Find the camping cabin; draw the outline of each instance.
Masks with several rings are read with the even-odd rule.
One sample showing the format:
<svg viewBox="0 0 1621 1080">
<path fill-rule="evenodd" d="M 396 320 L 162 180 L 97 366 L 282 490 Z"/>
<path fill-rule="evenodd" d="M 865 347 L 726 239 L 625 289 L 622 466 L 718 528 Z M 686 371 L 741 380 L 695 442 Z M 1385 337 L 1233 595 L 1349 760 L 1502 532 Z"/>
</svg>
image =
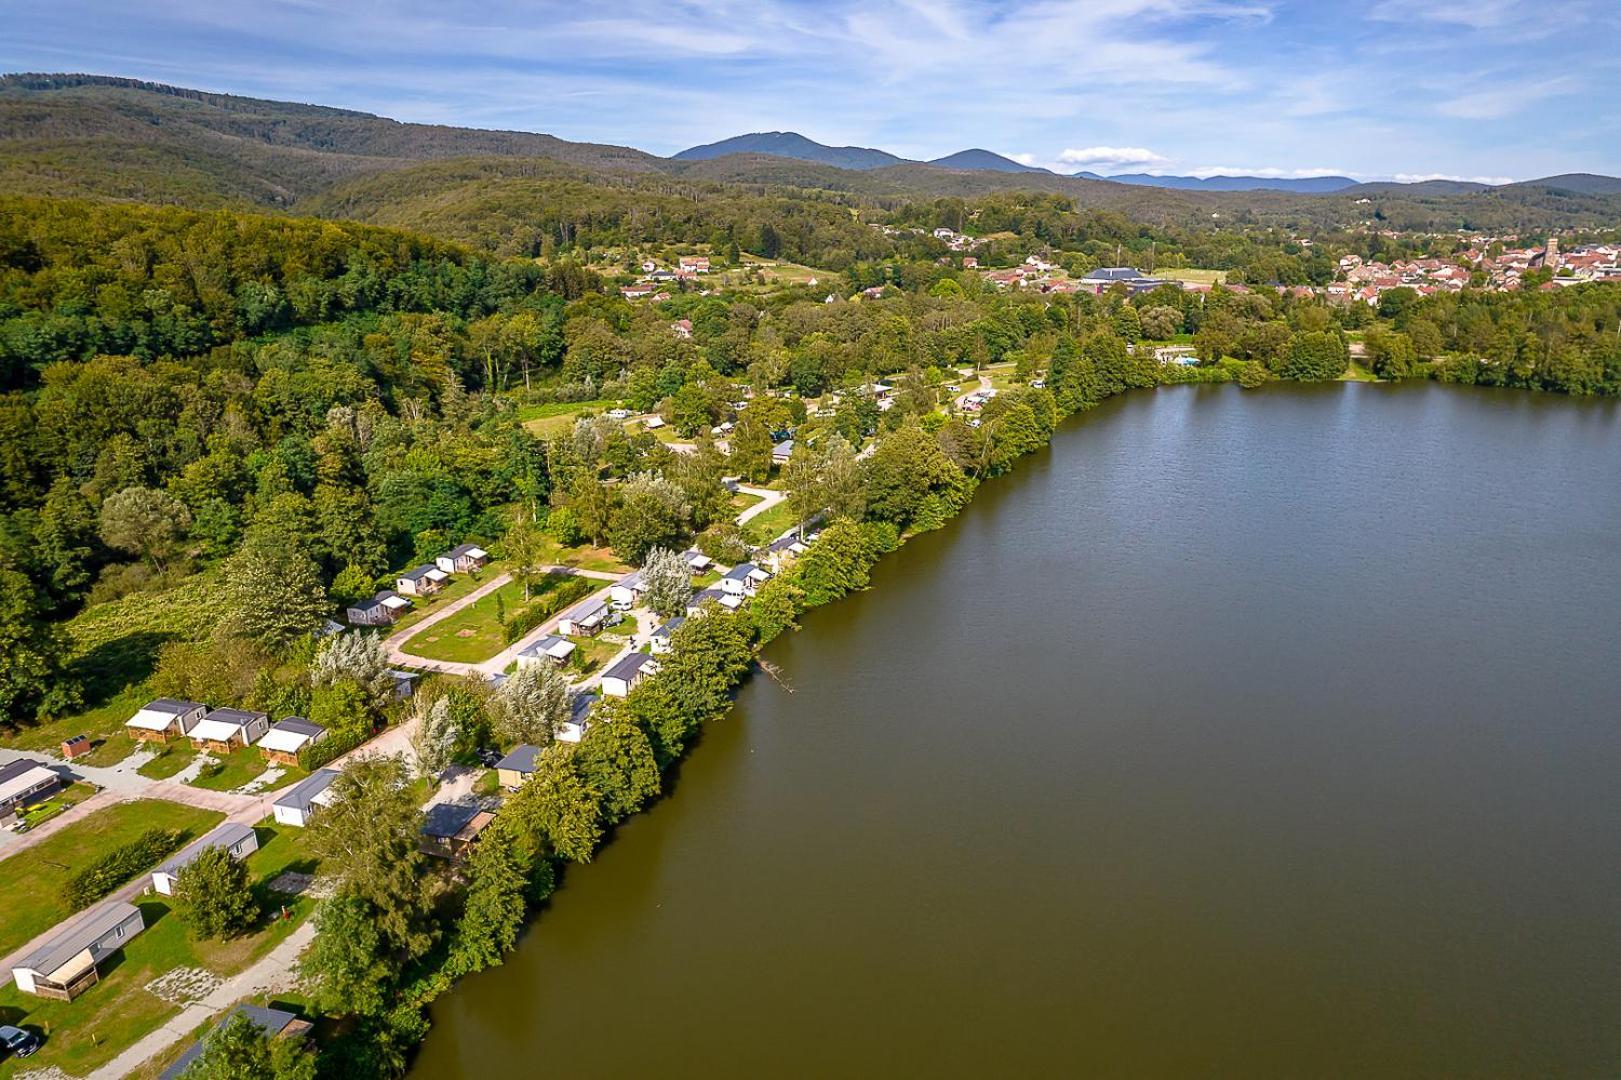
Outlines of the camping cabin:
<svg viewBox="0 0 1621 1080">
<path fill-rule="evenodd" d="M 520 744 L 502 758 L 496 765 L 500 787 L 509 790 L 516 790 L 535 772 L 542 748 L 529 744 Z"/>
<path fill-rule="evenodd" d="M 566 636 L 593 636 L 604 628 L 609 606 L 600 598 L 594 597 L 585 601 L 566 614 L 559 622 L 559 627 Z"/>
<path fill-rule="evenodd" d="M 646 589 L 640 571 L 628 575 L 612 585 L 609 590 L 609 601 L 616 610 L 627 611 L 634 607 L 638 599 Z"/>
<path fill-rule="evenodd" d="M 139 908 L 125 901 L 113 901 L 97 907 L 65 924 L 63 928 L 13 967 L 12 974 L 17 987 L 27 993 L 56 1000 L 71 1001 L 99 980 L 99 965 L 144 929 L 144 919 Z"/>
<path fill-rule="evenodd" d="M 650 636 L 650 647 L 653 655 L 666 655 L 673 649 L 672 641 L 674 632 L 680 628 L 686 621 L 685 617 L 677 616 L 670 619 L 655 629 Z"/>
<path fill-rule="evenodd" d="M 164 743 L 187 735 L 209 710 L 206 705 L 195 702 L 161 698 L 148 703 L 136 712 L 125 724 L 128 733 L 134 741 Z"/>
<path fill-rule="evenodd" d="M 527 646 L 516 655 L 517 667 L 522 668 L 543 663 L 559 666 L 566 664 L 577 648 L 576 644 L 566 638 L 556 635 L 546 635 Z"/>
<path fill-rule="evenodd" d="M 239 1002 L 211 1028 L 211 1034 L 220 1032 L 238 1016 L 244 1017 L 269 1040 L 287 1039 L 303 1041 L 308 1038 L 313 1024 L 288 1011 Z M 205 1050 L 207 1036 L 194 1043 L 158 1076 L 158 1080 L 178 1080 L 189 1072 Z"/>
<path fill-rule="evenodd" d="M 272 725 L 256 744 L 266 761 L 295 766 L 299 764 L 299 755 L 303 749 L 326 737 L 326 728 L 300 717 L 288 717 Z"/>
<path fill-rule="evenodd" d="M 307 827 L 317 809 L 330 805 L 334 797 L 332 786 L 340 774 L 336 769 L 319 769 L 278 798 L 272 805 L 273 818 L 280 824 L 301 828 Z"/>
<path fill-rule="evenodd" d="M 758 586 L 773 576 L 770 572 L 752 563 L 740 563 L 723 576 L 719 584 L 722 591 L 728 594 L 753 597 Z"/>
<path fill-rule="evenodd" d="M 0 767 L 0 823 L 12 821 L 23 808 L 52 794 L 63 786 L 62 777 L 53 770 L 32 759 L 20 758 Z"/>
<path fill-rule="evenodd" d="M 468 573 L 481 569 L 488 563 L 489 553 L 475 544 L 462 544 L 436 557 L 435 562 L 438 569 L 447 574 Z"/>
<path fill-rule="evenodd" d="M 242 860 L 258 848 L 257 836 L 253 828 L 245 824 L 226 822 L 191 844 L 162 864 L 152 874 L 153 887 L 162 895 L 172 895 L 177 876 L 206 849 L 223 847 L 234 859 Z"/>
<path fill-rule="evenodd" d="M 424 564 L 403 573 L 396 579 L 396 591 L 407 596 L 429 596 L 438 593 L 450 576 L 434 564 Z"/>
<path fill-rule="evenodd" d="M 657 673 L 658 663 L 651 654 L 636 652 L 623 657 L 604 672 L 601 681 L 603 693 L 608 696 L 625 697 L 635 685 L 645 677 Z"/>
<path fill-rule="evenodd" d="M 599 699 L 598 695 L 583 693 L 575 697 L 572 703 L 570 719 L 559 726 L 554 737 L 558 742 L 578 743 L 582 740 L 590 725 L 589 716 Z"/>
<path fill-rule="evenodd" d="M 217 754 L 226 754 L 256 742 L 269 728 L 268 714 L 232 708 L 219 708 L 209 712 L 193 726 L 188 735 L 196 749 Z"/>
<path fill-rule="evenodd" d="M 454 860 L 464 858 L 483 830 L 494 818 L 494 812 L 476 801 L 459 801 L 435 804 L 427 809 L 421 829 L 420 849 L 426 854 Z"/>
<path fill-rule="evenodd" d="M 410 608 L 411 602 L 392 590 L 384 590 L 375 594 L 373 598 L 358 603 L 346 609 L 346 616 L 351 624 L 363 626 L 378 626 L 391 625 L 404 615 Z"/>
</svg>

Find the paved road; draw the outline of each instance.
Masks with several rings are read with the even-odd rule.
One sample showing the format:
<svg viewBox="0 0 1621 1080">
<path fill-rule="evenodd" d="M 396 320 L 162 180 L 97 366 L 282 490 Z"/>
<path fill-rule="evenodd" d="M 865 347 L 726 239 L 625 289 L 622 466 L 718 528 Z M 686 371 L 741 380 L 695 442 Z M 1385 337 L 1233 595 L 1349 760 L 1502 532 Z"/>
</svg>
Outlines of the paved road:
<svg viewBox="0 0 1621 1080">
<path fill-rule="evenodd" d="M 991 377 L 985 374 L 978 374 L 978 385 L 975 389 L 963 392 L 954 399 L 953 404 L 955 408 L 962 409 L 966 399 L 976 393 L 980 393 L 994 389 Z"/>
<path fill-rule="evenodd" d="M 163 1025 L 90 1074 L 88 1080 L 118 1080 L 189 1037 L 197 1027 L 242 1000 L 292 988 L 296 981 L 295 969 L 297 957 L 314 937 L 314 921 L 306 920 L 270 952 L 245 970 L 230 978 L 200 1001 L 189 1004 Z"/>
<path fill-rule="evenodd" d="M 478 664 L 427 659 L 404 651 L 403 645 L 417 634 L 461 610 L 511 580 L 509 574 L 502 574 L 423 619 L 393 634 L 383 642 L 385 653 L 390 662 L 399 666 L 467 677 L 484 676 L 501 673 L 516 657 L 517 653 L 539 638 L 554 631 L 563 614 L 588 598 L 576 602 L 495 656 Z M 563 574 L 614 583 L 628 575 L 562 566 L 545 567 L 545 572 Z M 604 596 L 606 588 L 593 595 Z"/>
<path fill-rule="evenodd" d="M 737 522 L 740 526 L 775 507 L 787 498 L 787 493 L 779 490 L 739 484 L 737 491 L 758 497 L 762 500 L 746 509 L 738 515 Z"/>
</svg>

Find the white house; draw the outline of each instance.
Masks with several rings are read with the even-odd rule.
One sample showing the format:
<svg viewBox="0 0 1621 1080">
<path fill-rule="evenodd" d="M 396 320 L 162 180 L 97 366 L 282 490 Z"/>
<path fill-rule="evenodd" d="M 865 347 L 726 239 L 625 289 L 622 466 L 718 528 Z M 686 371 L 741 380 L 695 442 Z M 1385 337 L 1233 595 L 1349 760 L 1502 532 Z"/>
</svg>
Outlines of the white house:
<svg viewBox="0 0 1621 1080">
<path fill-rule="evenodd" d="M 622 611 L 629 610 L 634 607 L 645 587 L 640 571 L 628 575 L 612 585 L 609 590 L 609 600 L 614 608 Z"/>
<path fill-rule="evenodd" d="M 576 606 L 560 620 L 559 627 L 565 635 L 576 636 L 590 636 L 596 634 L 603 628 L 608 612 L 608 606 L 601 598 L 593 597 Z"/>
<path fill-rule="evenodd" d="M 128 733 L 134 740 L 166 743 L 172 739 L 186 735 L 207 712 L 207 706 L 201 703 L 161 698 L 148 703 L 135 713 L 125 724 Z"/>
<path fill-rule="evenodd" d="M 672 642 L 673 635 L 686 621 L 685 617 L 677 616 L 668 620 L 655 629 L 650 636 L 650 647 L 654 655 L 663 655 L 669 653 L 673 647 Z"/>
<path fill-rule="evenodd" d="M 731 593 L 715 587 L 711 587 L 698 592 L 689 601 L 686 611 L 688 617 L 699 615 L 705 610 L 706 606 L 713 603 L 726 612 L 735 612 L 743 605 L 744 597 L 739 593 Z"/>
<path fill-rule="evenodd" d="M 94 908 L 72 921 L 13 967 L 12 976 L 19 990 L 42 997 L 70 1001 L 99 980 L 99 964 L 144 930 L 144 919 L 139 908 L 125 901 L 112 901 Z"/>
<path fill-rule="evenodd" d="M 570 719 L 559 726 L 554 735 L 557 741 L 573 743 L 579 743 L 590 726 L 589 715 L 600 698 L 593 694 L 579 694 L 572 702 Z"/>
<path fill-rule="evenodd" d="M 438 592 L 451 576 L 433 564 L 424 564 L 403 573 L 397 578 L 396 589 L 399 593 L 412 596 L 427 596 Z"/>
<path fill-rule="evenodd" d="M 188 736 L 197 749 L 223 754 L 252 744 L 264 735 L 269 727 L 268 714 L 232 708 L 219 708 L 211 711 L 193 726 Z"/>
<path fill-rule="evenodd" d="M 604 672 L 601 681 L 602 690 L 605 695 L 623 697 L 643 678 L 658 672 L 658 663 L 651 654 L 636 652 L 623 657 Z"/>
<path fill-rule="evenodd" d="M 280 824 L 301 828 L 306 827 L 318 808 L 329 806 L 335 797 L 331 789 L 340 772 L 333 769 L 320 769 L 279 797 L 272 805 L 274 819 Z"/>
<path fill-rule="evenodd" d="M 483 567 L 488 561 L 489 553 L 475 544 L 462 544 L 435 558 L 435 566 L 445 574 L 468 573 Z"/>
<path fill-rule="evenodd" d="M 772 461 L 773 465 L 781 466 L 787 464 L 791 458 L 794 447 L 794 440 L 788 439 L 772 446 Z"/>
<path fill-rule="evenodd" d="M 734 567 L 723 576 L 719 584 L 723 592 L 734 595 L 753 597 L 758 586 L 768 580 L 773 574 L 754 563 L 741 563 Z"/>
<path fill-rule="evenodd" d="M 574 642 L 558 635 L 546 635 L 526 647 L 517 654 L 516 663 L 519 668 L 545 663 L 559 666 L 567 662 L 577 647 Z"/>
<path fill-rule="evenodd" d="M 346 610 L 346 616 L 351 624 L 366 626 L 390 625 L 404 615 L 410 608 L 411 602 L 391 590 L 384 590 L 375 594 L 373 598 L 359 602 Z"/>
<path fill-rule="evenodd" d="M 195 860 L 202 852 L 211 848 L 224 848 L 234 859 L 242 860 L 258 848 L 256 833 L 252 827 L 245 824 L 226 822 L 186 847 L 152 872 L 153 887 L 162 895 L 172 895 L 176 880 L 181 871 Z"/>
</svg>

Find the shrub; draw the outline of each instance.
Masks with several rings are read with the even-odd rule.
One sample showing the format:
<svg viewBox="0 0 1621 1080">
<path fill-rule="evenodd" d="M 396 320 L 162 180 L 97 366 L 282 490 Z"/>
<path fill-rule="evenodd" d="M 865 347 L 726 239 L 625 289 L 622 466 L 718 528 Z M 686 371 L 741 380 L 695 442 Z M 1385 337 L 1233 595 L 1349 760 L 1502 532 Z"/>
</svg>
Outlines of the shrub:
<svg viewBox="0 0 1621 1080">
<path fill-rule="evenodd" d="M 186 833 L 176 830 L 152 829 L 130 843 L 109 852 L 73 875 L 64 886 L 63 898 L 73 910 L 79 910 L 109 894 L 139 873 L 149 868 L 179 848 L 186 838 Z"/>
<path fill-rule="evenodd" d="M 583 598 L 594 590 L 590 581 L 580 578 L 571 578 L 553 589 L 539 596 L 518 614 L 509 616 L 504 627 L 504 640 L 510 644 L 520 639 L 563 608 Z"/>
</svg>

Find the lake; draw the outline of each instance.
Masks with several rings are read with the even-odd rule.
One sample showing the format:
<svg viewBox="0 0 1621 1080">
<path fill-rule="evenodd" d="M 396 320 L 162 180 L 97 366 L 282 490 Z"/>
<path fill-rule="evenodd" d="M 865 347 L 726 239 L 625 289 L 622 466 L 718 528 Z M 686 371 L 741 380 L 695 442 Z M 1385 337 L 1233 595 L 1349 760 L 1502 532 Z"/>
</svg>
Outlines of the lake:
<svg viewBox="0 0 1621 1080">
<path fill-rule="evenodd" d="M 682 766 L 670 796 L 622 830 L 592 866 L 576 869 L 510 960 L 441 998 L 414 1076 L 479 1080 L 498 1075 L 717 1077 L 1110 1073 L 1249 1076 L 1614 1074 L 1621 1050 L 1621 407 L 1510 391 L 1338 384 L 1265 388 L 1174 388 L 1120 398 L 1063 427 L 1051 447 L 982 489 L 961 518 L 883 561 L 869 591 L 813 613 L 767 652 L 796 692 L 757 675 Z"/>
</svg>

